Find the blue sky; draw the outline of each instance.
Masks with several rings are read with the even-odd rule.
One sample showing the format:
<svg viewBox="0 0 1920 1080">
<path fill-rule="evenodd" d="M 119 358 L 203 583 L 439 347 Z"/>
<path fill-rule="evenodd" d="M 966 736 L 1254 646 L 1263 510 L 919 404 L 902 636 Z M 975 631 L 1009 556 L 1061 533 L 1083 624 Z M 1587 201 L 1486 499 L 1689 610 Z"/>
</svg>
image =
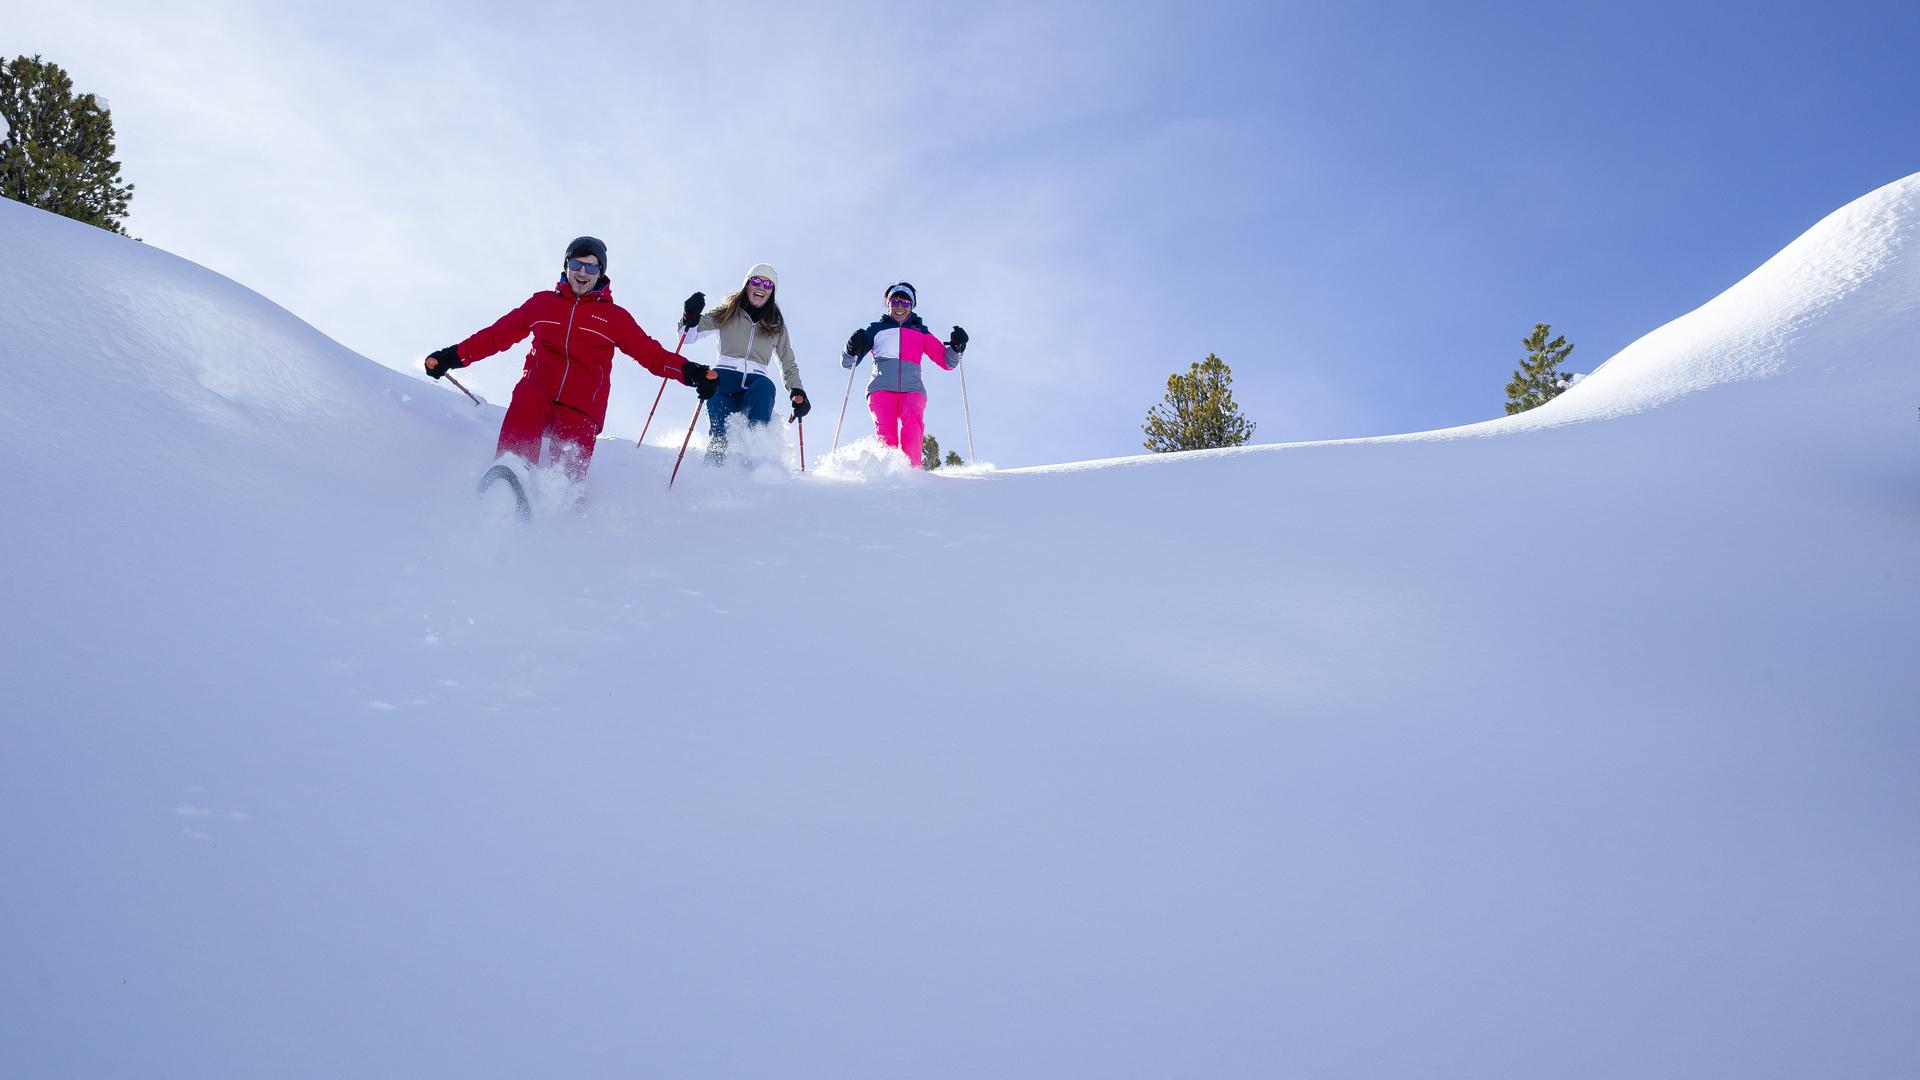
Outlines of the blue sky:
<svg viewBox="0 0 1920 1080">
<path fill-rule="evenodd" d="M 945 10 L 873 3 L 789 7 L 290 4 L 1 3 L 8 55 L 39 52 L 112 105 L 137 236 L 252 286 L 357 351 L 398 368 L 482 326 L 552 279 L 562 243 L 582 231 L 607 239 L 616 295 L 662 338 L 688 291 L 724 294 L 755 261 L 775 263 L 808 388 L 831 415 L 847 384 L 834 356 L 849 330 L 874 318 L 886 282 L 911 278 L 936 329 L 964 323 L 973 337 L 967 386 L 979 455 L 1005 466 L 1137 453 L 1140 423 L 1170 374 L 1213 351 L 1233 365 L 1236 396 L 1266 442 L 1421 430 L 1498 416 L 1520 337 L 1545 320 L 1576 343 L 1572 368 L 1586 371 L 1631 341 L 1721 292 L 1838 206 L 1920 168 L 1920 9 L 1913 5 L 975 4 Z M 958 379 L 931 373 L 929 429 L 965 452 Z M 656 385 L 636 368 L 617 386 L 609 428 L 637 430 Z M 503 400 L 519 370 L 512 352 L 471 372 L 482 392 Z"/>
</svg>

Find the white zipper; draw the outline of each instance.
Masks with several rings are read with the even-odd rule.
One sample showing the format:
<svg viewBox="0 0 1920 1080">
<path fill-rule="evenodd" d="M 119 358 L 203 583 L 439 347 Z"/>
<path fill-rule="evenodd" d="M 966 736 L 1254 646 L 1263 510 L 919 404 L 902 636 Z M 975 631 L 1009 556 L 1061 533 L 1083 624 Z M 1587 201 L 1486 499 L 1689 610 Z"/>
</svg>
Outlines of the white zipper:
<svg viewBox="0 0 1920 1080">
<path fill-rule="evenodd" d="M 567 324 L 566 332 L 563 341 L 563 377 L 555 396 L 556 402 L 564 392 L 564 387 L 570 372 L 570 344 L 571 330 L 580 299 L 576 294 Z"/>
</svg>

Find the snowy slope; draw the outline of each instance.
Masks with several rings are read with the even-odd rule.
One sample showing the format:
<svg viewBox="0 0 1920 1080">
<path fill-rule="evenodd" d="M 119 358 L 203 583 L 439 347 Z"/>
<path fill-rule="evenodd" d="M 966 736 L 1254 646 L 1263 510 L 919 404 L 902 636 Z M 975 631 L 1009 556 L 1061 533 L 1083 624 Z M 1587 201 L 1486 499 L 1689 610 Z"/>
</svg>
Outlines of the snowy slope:
<svg viewBox="0 0 1920 1080">
<path fill-rule="evenodd" d="M 1765 391 L 1771 406 L 1750 407 L 1743 401 L 1715 401 L 1731 435 L 1769 418 L 1796 432 L 1815 427 L 1821 442 L 1852 441 L 1864 422 L 1872 433 L 1862 450 L 1869 455 L 1912 444 L 1904 435 L 1909 411 L 1871 407 L 1886 394 L 1900 404 L 1913 395 L 1914 324 L 1920 296 L 1911 248 L 1920 190 L 1910 179 L 1884 187 L 1835 212 L 1742 281 L 1697 310 L 1642 337 L 1545 406 L 1519 415 L 1435 431 L 1340 442 L 1383 442 L 1517 434 L 1581 422 L 1619 418 L 1672 403 L 1701 391 L 1758 380 L 1778 381 Z M 1045 468 L 1050 471 L 1116 463 L 1136 464 L 1172 460 L 1159 454 Z M 1288 444 L 1273 444 L 1213 452 L 1215 456 L 1292 449 Z M 1703 442 L 1702 417 L 1691 413 L 1685 422 L 1686 437 Z"/>
<path fill-rule="evenodd" d="M 10 469 L 0 772 L 0 1076 L 50 1076 L 1901 1076 L 1920 1068 L 1916 705 L 1915 343 L 1920 337 L 1920 176 L 1845 207 L 1714 302 L 1641 340 L 1537 413 L 1440 433 L 937 477 L 889 471 L 855 447 L 804 476 L 695 469 L 667 492 L 672 450 L 605 442 L 586 509 L 517 529 L 470 499 L 498 414 L 354 356 L 248 290 L 154 249 L 0 201 L 0 444 Z M 672 387 L 657 420 L 676 441 L 693 400 Z M 616 393 L 648 395 L 658 383 L 626 367 Z"/>
</svg>

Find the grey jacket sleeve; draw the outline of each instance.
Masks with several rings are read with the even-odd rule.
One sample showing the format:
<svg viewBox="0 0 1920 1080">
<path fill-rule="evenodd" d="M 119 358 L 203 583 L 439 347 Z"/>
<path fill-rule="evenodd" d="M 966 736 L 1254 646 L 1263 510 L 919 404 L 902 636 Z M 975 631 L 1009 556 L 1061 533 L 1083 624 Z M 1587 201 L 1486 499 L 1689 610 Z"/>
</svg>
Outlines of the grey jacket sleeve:
<svg viewBox="0 0 1920 1080">
<path fill-rule="evenodd" d="M 798 367 L 790 342 L 790 329 L 783 328 L 776 346 L 777 352 L 782 368 L 785 385 L 790 394 L 794 392 L 804 392 Z"/>
</svg>

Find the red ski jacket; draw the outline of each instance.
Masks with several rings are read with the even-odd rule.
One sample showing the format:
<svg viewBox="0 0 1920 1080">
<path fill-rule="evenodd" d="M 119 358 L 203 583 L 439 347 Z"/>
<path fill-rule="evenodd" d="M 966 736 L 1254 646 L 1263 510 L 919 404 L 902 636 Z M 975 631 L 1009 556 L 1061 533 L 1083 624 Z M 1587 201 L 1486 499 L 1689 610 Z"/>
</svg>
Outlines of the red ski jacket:
<svg viewBox="0 0 1920 1080">
<path fill-rule="evenodd" d="M 680 380 L 682 359 L 649 337 L 626 310 L 612 301 L 609 281 L 583 296 L 576 297 L 564 278 L 555 288 L 537 293 L 516 309 L 457 345 L 459 359 L 469 364 L 507 350 L 531 332 L 534 338 L 525 362 L 523 380 L 533 380 L 545 389 L 551 400 L 589 415 L 599 429 L 605 422 L 614 349 L 618 348 L 655 374 Z"/>
</svg>

